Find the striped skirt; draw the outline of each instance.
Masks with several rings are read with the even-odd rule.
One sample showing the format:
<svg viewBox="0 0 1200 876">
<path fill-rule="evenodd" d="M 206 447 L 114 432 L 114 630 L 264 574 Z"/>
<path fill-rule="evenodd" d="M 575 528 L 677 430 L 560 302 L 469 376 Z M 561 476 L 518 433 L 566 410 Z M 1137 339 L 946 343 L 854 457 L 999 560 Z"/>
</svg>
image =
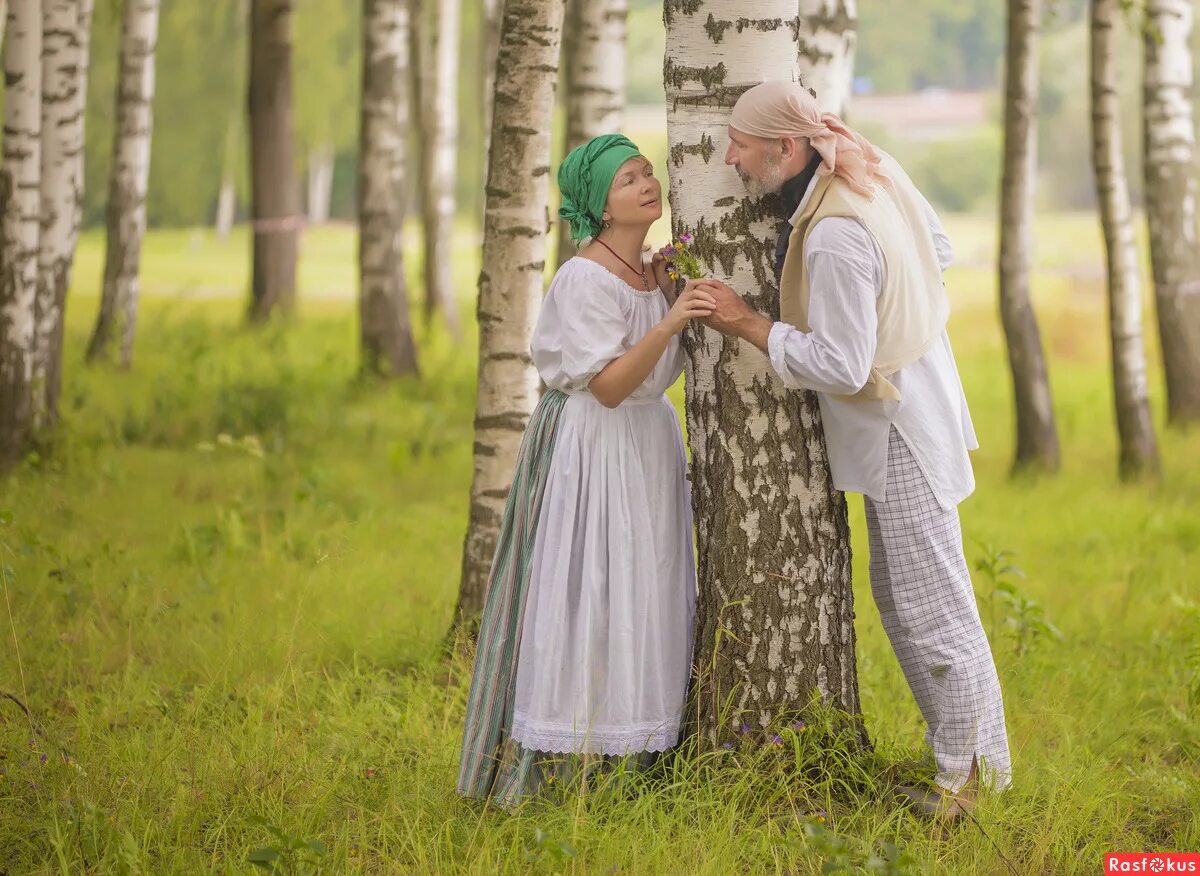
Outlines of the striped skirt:
<svg viewBox="0 0 1200 876">
<path fill-rule="evenodd" d="M 656 752 L 642 752 L 622 757 L 553 754 L 527 750 L 511 738 L 516 671 L 535 540 L 544 490 L 554 450 L 559 418 L 568 396 L 556 390 L 547 390 L 531 415 L 518 456 L 513 481 L 505 506 L 482 615 L 467 704 L 457 791 L 466 798 L 488 798 L 509 809 L 528 796 L 566 789 L 592 773 L 643 769 L 656 759 Z"/>
</svg>

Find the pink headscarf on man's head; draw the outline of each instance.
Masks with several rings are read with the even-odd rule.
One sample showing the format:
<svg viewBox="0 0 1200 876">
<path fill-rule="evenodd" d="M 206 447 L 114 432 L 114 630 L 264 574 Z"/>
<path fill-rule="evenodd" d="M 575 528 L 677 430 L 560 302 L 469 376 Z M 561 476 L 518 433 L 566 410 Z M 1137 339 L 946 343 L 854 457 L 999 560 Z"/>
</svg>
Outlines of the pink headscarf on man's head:
<svg viewBox="0 0 1200 876">
<path fill-rule="evenodd" d="M 799 83 L 769 80 L 751 88 L 741 95 L 734 107 L 730 124 L 739 131 L 759 138 L 806 137 L 823 159 L 819 172 L 823 174 L 835 173 L 844 178 L 852 188 L 868 196 L 873 194 L 875 181 L 890 185 L 890 178 L 879 168 L 881 154 L 860 134 L 847 126 L 834 113 L 822 113 L 815 99 L 805 86 Z"/>
</svg>

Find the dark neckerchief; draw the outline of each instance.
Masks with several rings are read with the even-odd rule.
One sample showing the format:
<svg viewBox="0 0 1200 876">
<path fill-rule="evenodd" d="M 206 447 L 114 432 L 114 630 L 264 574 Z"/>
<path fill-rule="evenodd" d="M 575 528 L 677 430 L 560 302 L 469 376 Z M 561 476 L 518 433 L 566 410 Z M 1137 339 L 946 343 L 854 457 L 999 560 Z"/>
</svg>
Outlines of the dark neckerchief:
<svg viewBox="0 0 1200 876">
<path fill-rule="evenodd" d="M 777 277 L 781 276 L 784 262 L 788 250 L 792 228 L 789 219 L 797 210 L 822 161 L 820 154 L 815 154 L 807 166 L 797 175 L 784 182 L 779 193 L 784 205 L 785 217 L 778 227 L 779 233 L 775 253 L 775 269 Z"/>
</svg>

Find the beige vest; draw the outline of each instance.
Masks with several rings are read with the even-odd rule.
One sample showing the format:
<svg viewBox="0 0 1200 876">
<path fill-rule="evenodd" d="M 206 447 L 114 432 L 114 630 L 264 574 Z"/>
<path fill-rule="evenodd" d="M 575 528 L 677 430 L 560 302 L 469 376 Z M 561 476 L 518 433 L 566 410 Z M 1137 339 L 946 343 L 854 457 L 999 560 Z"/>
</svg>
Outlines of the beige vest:
<svg viewBox="0 0 1200 876">
<path fill-rule="evenodd" d="M 860 221 L 878 244 L 884 260 L 883 288 L 877 299 L 877 346 L 874 365 L 867 384 L 856 395 L 843 397 L 858 400 L 900 399 L 900 393 L 887 378 L 923 356 L 936 343 L 944 330 L 950 310 L 933 239 L 917 190 L 903 169 L 886 154 L 880 167 L 892 180 L 892 186 L 877 182 L 872 198 L 858 193 L 837 175 L 820 176 L 802 212 L 795 220 L 780 280 L 780 320 L 808 334 L 809 284 L 805 254 L 809 233 L 822 218 L 847 217 Z"/>
</svg>

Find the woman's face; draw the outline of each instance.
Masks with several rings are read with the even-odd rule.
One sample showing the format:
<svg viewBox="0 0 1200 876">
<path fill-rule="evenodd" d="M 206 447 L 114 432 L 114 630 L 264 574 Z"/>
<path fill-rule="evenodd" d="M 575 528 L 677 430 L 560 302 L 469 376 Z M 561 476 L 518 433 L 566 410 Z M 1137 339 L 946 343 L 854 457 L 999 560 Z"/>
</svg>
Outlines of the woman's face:
<svg viewBox="0 0 1200 876">
<path fill-rule="evenodd" d="M 653 166 L 644 157 L 635 157 L 624 162 L 618 170 L 609 191 L 605 212 L 610 222 L 616 224 L 649 225 L 662 216 L 662 193 L 661 184 L 654 175 Z"/>
</svg>

